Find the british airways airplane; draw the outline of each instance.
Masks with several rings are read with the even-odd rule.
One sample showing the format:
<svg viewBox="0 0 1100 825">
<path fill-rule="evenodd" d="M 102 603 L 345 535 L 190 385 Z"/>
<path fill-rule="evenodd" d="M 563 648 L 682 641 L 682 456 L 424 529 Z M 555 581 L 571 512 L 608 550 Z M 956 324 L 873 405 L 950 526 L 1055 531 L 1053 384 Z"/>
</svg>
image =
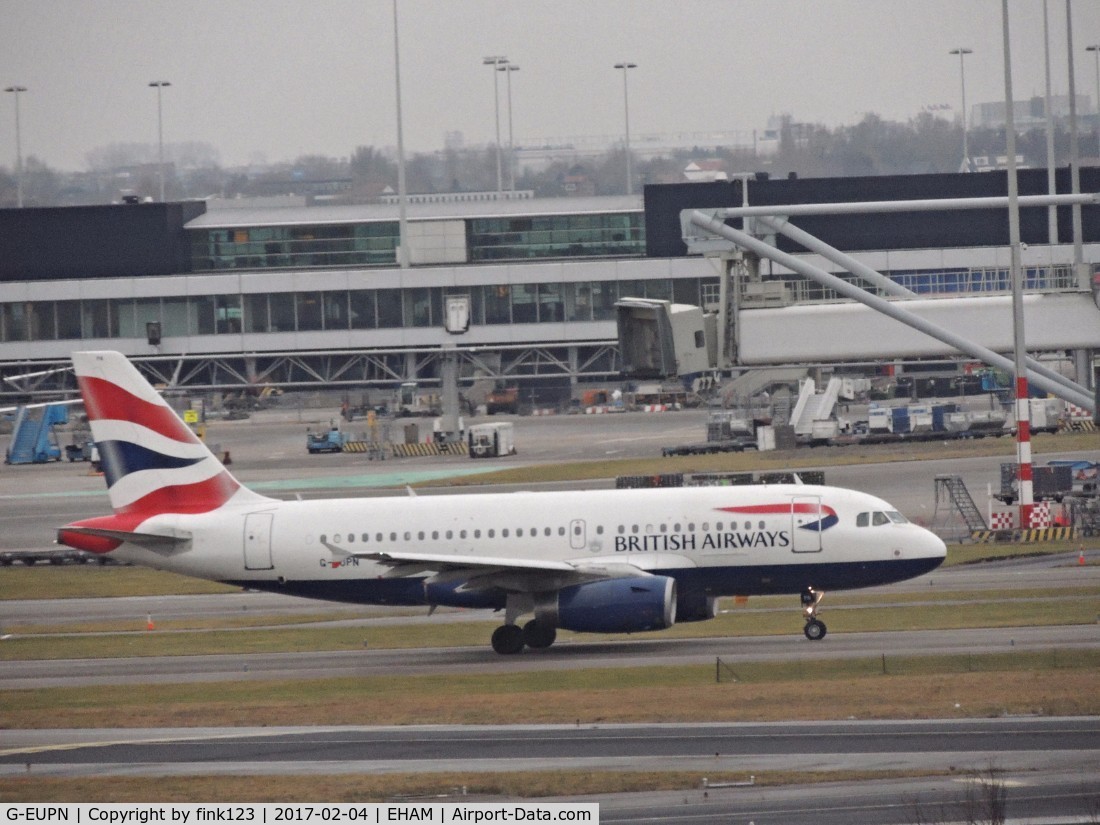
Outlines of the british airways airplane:
<svg viewBox="0 0 1100 825">
<path fill-rule="evenodd" d="M 764 594 L 800 595 L 807 639 L 818 640 L 827 632 L 817 610 L 825 590 L 857 588 L 905 580 L 933 570 L 945 559 L 945 544 L 931 532 L 909 522 L 889 503 L 865 493 L 825 486 L 775 485 L 285 501 L 264 497 L 240 485 L 120 352 L 74 352 L 74 367 L 104 468 L 113 514 L 76 522 L 58 530 L 59 543 L 137 564 L 255 589 L 358 604 L 447 606 L 504 610 L 504 623 L 492 633 L 492 648 L 502 655 L 551 646 L 558 628 L 581 632 L 632 633 L 714 618 L 719 597 Z"/>
</svg>

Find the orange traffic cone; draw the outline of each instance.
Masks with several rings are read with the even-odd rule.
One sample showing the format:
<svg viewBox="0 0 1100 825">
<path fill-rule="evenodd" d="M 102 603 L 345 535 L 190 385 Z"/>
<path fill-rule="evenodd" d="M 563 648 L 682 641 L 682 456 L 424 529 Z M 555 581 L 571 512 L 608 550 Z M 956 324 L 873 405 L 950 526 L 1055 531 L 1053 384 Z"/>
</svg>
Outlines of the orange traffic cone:
<svg viewBox="0 0 1100 825">
<path fill-rule="evenodd" d="M 147 624 L 146 626 L 148 631 L 152 631 L 156 628 L 150 614 L 147 617 Z"/>
<path fill-rule="evenodd" d="M 1079 549 L 1078 565 L 1082 566 L 1086 564 L 1086 560 L 1083 546 Z"/>
</svg>

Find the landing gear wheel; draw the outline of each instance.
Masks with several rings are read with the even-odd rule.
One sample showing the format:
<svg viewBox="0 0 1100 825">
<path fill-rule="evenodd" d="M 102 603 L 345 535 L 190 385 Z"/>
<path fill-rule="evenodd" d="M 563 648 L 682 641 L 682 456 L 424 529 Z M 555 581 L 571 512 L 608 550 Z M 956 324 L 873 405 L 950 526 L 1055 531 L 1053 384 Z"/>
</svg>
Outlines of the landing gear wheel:
<svg viewBox="0 0 1100 825">
<path fill-rule="evenodd" d="M 804 633 L 806 638 L 812 641 L 816 641 L 825 637 L 827 630 L 826 625 L 821 621 L 817 619 L 813 619 L 805 624 Z"/>
<path fill-rule="evenodd" d="M 524 637 L 523 630 L 516 625 L 509 624 L 498 627 L 492 634 L 491 643 L 495 652 L 504 655 L 519 654 L 524 646 Z"/>
<path fill-rule="evenodd" d="M 532 649 L 541 649 L 550 647 L 556 639 L 556 628 L 552 625 L 533 619 L 525 624 L 522 631 L 523 642 Z"/>
</svg>

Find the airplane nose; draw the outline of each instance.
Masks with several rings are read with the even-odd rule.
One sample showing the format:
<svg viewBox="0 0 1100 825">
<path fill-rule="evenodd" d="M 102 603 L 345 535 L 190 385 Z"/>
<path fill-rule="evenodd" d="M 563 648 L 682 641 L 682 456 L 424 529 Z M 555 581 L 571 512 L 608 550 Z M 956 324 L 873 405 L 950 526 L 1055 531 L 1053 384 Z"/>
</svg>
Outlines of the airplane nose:
<svg viewBox="0 0 1100 825">
<path fill-rule="evenodd" d="M 930 531 L 925 530 L 925 539 L 924 543 L 928 557 L 937 557 L 945 560 L 947 551 L 945 542 L 936 535 Z"/>
</svg>

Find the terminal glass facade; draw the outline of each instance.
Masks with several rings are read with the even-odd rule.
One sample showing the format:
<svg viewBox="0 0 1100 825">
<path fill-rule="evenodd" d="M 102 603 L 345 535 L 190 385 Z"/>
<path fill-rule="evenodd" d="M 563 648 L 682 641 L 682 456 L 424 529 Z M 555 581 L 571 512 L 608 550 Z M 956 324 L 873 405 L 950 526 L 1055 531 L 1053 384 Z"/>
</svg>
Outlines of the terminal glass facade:
<svg viewBox="0 0 1100 825">
<path fill-rule="evenodd" d="M 467 220 L 468 245 L 470 262 L 482 262 L 547 258 L 619 257 L 645 255 L 644 215 L 640 212 L 619 213 L 476 218 Z"/>
<path fill-rule="evenodd" d="M 160 322 L 164 338 L 249 333 L 308 332 L 441 327 L 444 320 L 444 299 L 447 294 L 465 294 L 471 297 L 471 322 L 476 325 L 535 324 L 615 320 L 614 302 L 624 297 L 671 298 L 677 302 L 697 304 L 716 287 L 716 279 L 678 279 L 482 285 L 466 288 L 444 287 L 417 287 L 398 289 L 306 291 L 124 299 L 27 301 L 0 303 L 0 342 L 47 340 L 122 338 L 146 338 L 146 323 Z"/>
<path fill-rule="evenodd" d="M 395 264 L 399 236 L 398 221 L 368 223 L 245 227 L 222 229 L 190 230 L 193 271 L 212 271 L 230 269 L 265 269 L 347 267 Z"/>
<path fill-rule="evenodd" d="M 262 226 L 190 230 L 193 270 L 197 272 L 236 269 L 268 269 L 382 266 L 394 266 L 399 242 L 399 225 L 395 220 L 358 223 L 280 226 Z M 640 212 L 610 213 L 466 219 L 468 263 L 599 257 L 643 257 L 645 253 L 644 215 Z"/>
</svg>

